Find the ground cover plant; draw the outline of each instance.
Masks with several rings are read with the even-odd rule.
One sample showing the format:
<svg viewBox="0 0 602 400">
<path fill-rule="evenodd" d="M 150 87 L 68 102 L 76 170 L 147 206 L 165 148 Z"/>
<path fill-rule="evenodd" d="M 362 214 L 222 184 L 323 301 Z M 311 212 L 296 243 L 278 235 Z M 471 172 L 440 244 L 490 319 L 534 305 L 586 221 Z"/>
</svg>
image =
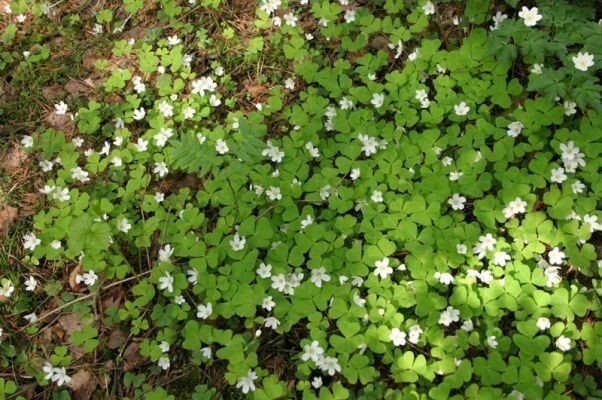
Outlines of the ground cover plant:
<svg viewBox="0 0 602 400">
<path fill-rule="evenodd" d="M 597 1 L 222 0 L 4 1 L 0 1 L 0 125 L 2 152 L 0 196 L 0 399 L 499 399 L 602 399 L 602 287 L 601 182 L 599 175 L 602 129 L 601 73 L 602 9 Z"/>
</svg>

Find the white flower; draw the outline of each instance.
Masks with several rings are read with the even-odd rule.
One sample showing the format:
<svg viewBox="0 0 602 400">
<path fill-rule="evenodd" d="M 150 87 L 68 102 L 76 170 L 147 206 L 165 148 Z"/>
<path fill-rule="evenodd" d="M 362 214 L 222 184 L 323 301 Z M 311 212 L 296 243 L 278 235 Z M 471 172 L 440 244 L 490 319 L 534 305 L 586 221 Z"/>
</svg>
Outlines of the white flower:
<svg viewBox="0 0 602 400">
<path fill-rule="evenodd" d="M 339 104 L 342 110 L 346 110 L 353 109 L 354 107 L 354 103 L 350 100 L 346 98 L 348 97 L 343 97 L 339 102 Z"/>
<path fill-rule="evenodd" d="M 173 106 L 168 103 L 164 100 L 159 104 L 158 108 L 160 113 L 166 118 L 173 116 Z"/>
<path fill-rule="evenodd" d="M 282 151 L 277 147 L 272 145 L 271 141 L 267 140 L 267 148 L 262 151 L 262 156 L 266 156 L 270 158 L 272 162 L 279 163 L 281 162 L 285 154 L 283 151 Z"/>
<path fill-rule="evenodd" d="M 180 295 L 176 295 L 174 298 L 174 303 L 178 305 L 182 305 L 186 303 L 184 296 Z"/>
<path fill-rule="evenodd" d="M 571 188 L 574 194 L 582 194 L 586 187 L 581 181 L 577 180 L 572 184 L 571 183 Z"/>
<path fill-rule="evenodd" d="M 570 116 L 576 114 L 577 112 L 576 106 L 577 106 L 575 102 L 569 101 L 565 101 L 563 104 L 564 112 L 566 116 Z"/>
<path fill-rule="evenodd" d="M 564 168 L 560 167 L 559 168 L 553 169 L 551 171 L 551 179 L 550 177 L 551 182 L 560 183 L 564 182 L 567 178 Z"/>
<path fill-rule="evenodd" d="M 323 381 L 321 377 L 319 376 L 315 376 L 312 381 L 311 384 L 315 389 L 319 389 L 323 385 Z"/>
<path fill-rule="evenodd" d="M 328 373 L 328 375 L 333 376 L 336 372 L 340 372 L 341 368 L 339 364 L 337 359 L 333 357 L 324 357 L 318 360 L 319 368 L 323 371 Z"/>
<path fill-rule="evenodd" d="M 23 236 L 23 241 L 24 239 L 23 245 L 24 249 L 34 251 L 37 246 L 41 244 L 41 240 L 32 232 L 29 233 Z"/>
<path fill-rule="evenodd" d="M 408 55 L 408 60 L 410 61 L 414 61 L 419 57 L 420 53 L 419 54 L 419 49 L 416 49 Z"/>
<path fill-rule="evenodd" d="M 551 323 L 549 319 L 545 317 L 539 317 L 536 323 L 537 327 L 541 330 L 545 330 L 550 328 L 551 327 Z"/>
<path fill-rule="evenodd" d="M 366 300 L 362 298 L 358 292 L 355 292 L 353 298 L 354 302 L 360 307 L 364 307 L 365 306 Z"/>
<path fill-rule="evenodd" d="M 303 347 L 304 352 L 301 356 L 302 361 L 306 361 L 311 360 L 317 363 L 321 359 L 324 352 L 323 348 L 321 348 L 318 341 L 313 341 L 312 343 Z"/>
<path fill-rule="evenodd" d="M 458 193 L 454 193 L 451 198 L 448 199 L 448 203 L 452 208 L 454 210 L 463 210 L 465 207 L 464 203 L 466 202 L 466 198 L 464 196 L 460 196 Z"/>
<path fill-rule="evenodd" d="M 372 192 L 371 199 L 371 200 L 376 203 L 380 203 L 383 202 L 383 196 L 381 191 L 376 190 Z"/>
<path fill-rule="evenodd" d="M 380 278 L 382 279 L 386 279 L 389 275 L 393 273 L 393 269 L 389 266 L 389 258 L 386 257 L 381 260 L 376 261 L 375 264 L 375 268 L 374 275 L 382 277 Z"/>
<path fill-rule="evenodd" d="M 162 355 L 158 360 L 158 365 L 162 370 L 166 370 L 170 368 L 170 360 L 168 356 L 166 355 Z"/>
<path fill-rule="evenodd" d="M 29 324 L 32 324 L 38 321 L 37 317 L 35 313 L 30 313 L 32 314 L 28 314 L 23 317 Z"/>
<path fill-rule="evenodd" d="M 451 306 L 448 306 L 447 309 L 441 312 L 440 317 L 438 323 L 448 327 L 451 323 L 459 321 L 459 317 L 460 313 L 459 310 L 455 309 Z"/>
<path fill-rule="evenodd" d="M 83 183 L 89 181 L 89 173 L 81 168 L 82 167 L 76 167 L 71 169 L 71 178 L 75 180 L 78 180 Z"/>
<path fill-rule="evenodd" d="M 523 125 L 520 121 L 515 121 L 511 123 L 510 123 L 507 128 L 507 135 L 511 137 L 516 138 L 522 131 L 524 127 L 524 123 Z"/>
<path fill-rule="evenodd" d="M 482 270 L 481 272 L 480 270 L 478 277 L 481 282 L 485 284 L 488 284 L 492 282 L 493 280 L 493 275 L 491 271 L 487 270 Z"/>
<path fill-rule="evenodd" d="M 170 344 L 166 341 L 162 341 L 159 343 L 159 347 L 163 353 L 164 353 L 168 352 L 170 348 Z"/>
<path fill-rule="evenodd" d="M 321 268 L 311 270 L 312 274 L 310 279 L 312 283 L 314 283 L 317 287 L 321 287 L 322 286 L 322 282 L 327 282 L 331 280 L 331 277 L 327 274 L 326 273 L 326 269 L 323 267 L 319 267 Z"/>
<path fill-rule="evenodd" d="M 62 246 L 61 242 L 58 240 L 53 240 L 50 244 L 51 248 L 55 249 L 56 250 L 60 249 Z"/>
<path fill-rule="evenodd" d="M 164 194 L 160 192 L 156 192 L 154 196 L 153 196 L 156 202 L 159 203 L 163 202 L 165 198 L 165 196 Z"/>
<path fill-rule="evenodd" d="M 59 387 L 69 383 L 70 382 L 72 378 L 68 376 L 65 367 L 60 367 L 62 368 L 53 368 L 53 374 L 51 378 L 52 381 L 56 383 Z"/>
<path fill-rule="evenodd" d="M 440 283 L 448 286 L 449 285 L 454 282 L 454 276 L 449 273 L 445 273 L 435 272 L 434 277 L 439 280 Z"/>
<path fill-rule="evenodd" d="M 355 19 L 356 17 L 355 10 L 349 9 L 348 9 L 345 11 L 344 18 L 346 22 L 347 23 L 351 23 L 356 20 Z"/>
<path fill-rule="evenodd" d="M 85 140 L 79 137 L 76 137 L 71 140 L 71 141 L 73 145 L 77 148 L 81 147 L 83 145 L 84 141 Z"/>
<path fill-rule="evenodd" d="M 566 256 L 565 255 L 558 247 L 554 247 L 548 254 L 548 256 L 550 264 L 555 265 L 562 265 Z"/>
<path fill-rule="evenodd" d="M 214 92 L 217 88 L 217 83 L 215 83 L 211 77 L 201 77 L 201 78 L 192 82 L 192 87 L 191 94 L 198 94 L 204 96 L 206 91 L 210 92 Z"/>
<path fill-rule="evenodd" d="M 361 173 L 360 169 L 359 168 L 355 168 L 351 170 L 350 177 L 352 180 L 356 180 L 360 177 Z"/>
<path fill-rule="evenodd" d="M 602 230 L 602 226 L 598 221 L 598 216 L 596 215 L 591 215 L 587 214 L 583 216 L 583 222 L 588 224 L 590 227 L 590 232 L 592 233 L 595 231 Z"/>
<path fill-rule="evenodd" d="M 60 101 L 60 102 L 54 105 L 55 109 L 55 113 L 58 115 L 63 115 L 67 113 L 68 109 L 68 108 L 67 104 L 62 101 Z"/>
<path fill-rule="evenodd" d="M 535 74 L 540 75 L 543 73 L 542 68 L 543 68 L 543 64 L 537 64 L 537 63 L 533 65 L 533 67 L 530 72 L 534 73 Z"/>
<path fill-rule="evenodd" d="M 278 187 L 269 186 L 271 187 L 265 192 L 268 198 L 273 201 L 282 199 L 281 189 Z"/>
<path fill-rule="evenodd" d="M 409 342 L 415 344 L 419 342 L 420 336 L 423 332 L 423 331 L 419 325 L 416 324 L 409 327 L 409 331 L 408 338 Z"/>
<path fill-rule="evenodd" d="M 269 317 L 265 319 L 264 323 L 266 327 L 274 329 L 274 330 L 277 329 L 277 328 L 280 323 L 280 322 L 277 318 L 273 317 Z"/>
<path fill-rule="evenodd" d="M 485 249 L 489 250 L 493 250 L 494 247 L 497 242 L 497 240 L 489 233 L 485 234 L 487 235 L 481 236 L 480 235 L 479 240 Z"/>
<path fill-rule="evenodd" d="M 463 321 L 463 325 L 462 323 L 461 329 L 467 332 L 471 332 L 474 328 L 474 324 L 473 323 L 471 319 Z"/>
<path fill-rule="evenodd" d="M 212 349 L 209 347 L 204 347 L 200 349 L 202 356 L 208 359 L 211 359 L 212 357 Z"/>
<path fill-rule="evenodd" d="M 136 144 L 134 144 L 135 149 L 139 152 L 142 152 L 147 150 L 148 148 L 148 141 L 142 138 L 138 138 L 138 140 Z"/>
<path fill-rule="evenodd" d="M 504 216 L 507 218 L 511 218 L 515 216 L 517 214 L 522 214 L 526 212 L 526 209 L 527 203 L 517 196 L 516 198 L 509 203 L 508 206 L 503 209 Z"/>
<path fill-rule="evenodd" d="M 27 291 L 31 291 L 31 292 L 35 291 L 35 289 L 37 285 L 38 282 L 37 281 L 33 276 L 30 276 L 24 283 L 26 292 Z"/>
<path fill-rule="evenodd" d="M 593 66 L 594 64 L 594 57 L 592 54 L 585 52 L 586 53 L 578 52 L 577 56 L 572 57 L 572 60 L 574 64 L 575 68 L 581 71 L 587 71 L 589 67 Z"/>
<path fill-rule="evenodd" d="M 487 337 L 487 343 L 490 347 L 494 349 L 497 348 L 498 344 L 496 337 L 492 335 Z"/>
<path fill-rule="evenodd" d="M 402 346 L 406 344 L 406 333 L 402 331 L 401 331 L 396 327 L 391 330 L 389 337 L 389 339 L 393 342 L 394 346 Z"/>
<path fill-rule="evenodd" d="M 92 270 L 85 273 L 76 275 L 76 283 L 79 284 L 83 283 L 87 286 L 92 286 L 97 282 L 98 278 L 97 274 Z"/>
<path fill-rule="evenodd" d="M 229 149 L 228 145 L 227 144 L 224 140 L 220 139 L 217 139 L 215 147 L 215 150 L 221 155 L 228 153 Z"/>
<path fill-rule="evenodd" d="M 379 145 L 378 141 L 374 138 L 360 133 L 359 135 L 358 133 L 358 139 L 362 144 L 362 150 L 367 157 L 377 152 L 377 148 Z"/>
<path fill-rule="evenodd" d="M 27 135 L 24 135 L 22 138 L 21 143 L 25 148 L 29 148 L 33 146 L 34 142 L 32 137 Z"/>
<path fill-rule="evenodd" d="M 13 284 L 10 280 L 6 279 L 2 279 L 2 284 L 0 287 L 0 296 L 7 298 L 11 297 L 11 296 L 15 289 Z"/>
<path fill-rule="evenodd" d="M 305 146 L 306 148 L 309 152 L 312 157 L 316 158 L 320 156 L 319 149 L 315 147 L 314 146 L 312 142 L 307 142 Z"/>
<path fill-rule="evenodd" d="M 272 267 L 270 264 L 266 264 L 262 262 L 256 272 L 260 277 L 266 279 L 271 277 L 271 273 Z"/>
<path fill-rule="evenodd" d="M 470 107 L 467 106 L 465 102 L 462 102 L 454 106 L 454 111 L 457 116 L 462 116 L 467 115 L 470 110 Z"/>
<path fill-rule="evenodd" d="M 562 335 L 556 340 L 555 344 L 558 349 L 564 352 L 569 351 L 571 348 L 571 340 L 563 335 Z"/>
<path fill-rule="evenodd" d="M 54 375 L 54 369 L 52 365 L 47 361 L 46 361 L 42 369 L 45 374 L 44 379 L 49 380 L 51 380 L 53 375 Z"/>
<path fill-rule="evenodd" d="M 504 20 L 508 19 L 508 15 L 501 13 L 503 12 L 498 11 L 497 12 L 492 18 L 494 25 L 489 28 L 492 30 L 492 31 L 498 29 L 500 25 Z"/>
<path fill-rule="evenodd" d="M 246 238 L 243 236 L 241 237 L 237 231 L 234 235 L 233 239 L 229 241 L 229 243 L 233 251 L 238 251 L 243 250 L 246 242 Z"/>
<path fill-rule="evenodd" d="M 121 158 L 117 156 L 113 156 L 111 159 L 111 164 L 112 162 L 113 166 L 117 168 L 122 166 L 123 164 L 122 160 Z"/>
<path fill-rule="evenodd" d="M 208 318 L 212 313 L 212 303 L 208 301 L 207 305 L 199 304 L 197 307 L 197 312 L 196 316 L 204 320 Z"/>
<path fill-rule="evenodd" d="M 313 224 L 314 221 L 312 216 L 311 215 L 307 215 L 306 218 L 301 221 L 301 228 L 302 230 L 306 228 L 308 226 L 312 224 Z"/>
<path fill-rule="evenodd" d="M 266 296 L 262 301 L 262 303 L 261 307 L 266 310 L 269 311 L 270 311 L 275 307 L 276 303 L 273 301 L 272 296 Z"/>
<path fill-rule="evenodd" d="M 511 260 L 511 258 L 509 254 L 505 252 L 501 251 L 497 251 L 499 252 L 494 253 L 494 257 L 493 264 L 501 266 L 505 266 L 507 262 Z"/>
<path fill-rule="evenodd" d="M 421 7 L 425 15 L 431 15 L 435 14 L 435 9 L 434 5 L 431 1 L 427 1 L 427 3 Z"/>
<path fill-rule="evenodd" d="M 463 255 L 467 253 L 467 246 L 464 244 L 458 244 L 457 243 L 456 248 L 457 253 Z"/>
<path fill-rule="evenodd" d="M 330 192 L 331 186 L 329 185 L 323 186 L 320 190 L 319 194 L 322 201 L 323 201 L 327 200 L 330 196 Z"/>
<path fill-rule="evenodd" d="M 285 88 L 289 90 L 294 90 L 295 88 L 295 81 L 291 78 L 287 78 L 284 83 Z"/>
<path fill-rule="evenodd" d="M 176 34 L 167 38 L 169 47 L 170 46 L 173 46 L 177 45 L 181 43 L 181 41 Z"/>
<path fill-rule="evenodd" d="M 196 112 L 197 111 L 193 108 L 191 107 L 187 107 L 182 110 L 182 114 L 184 118 L 185 119 L 189 119 L 193 118 Z"/>
<path fill-rule="evenodd" d="M 237 389 L 241 389 L 242 393 L 247 394 L 247 393 L 255 391 L 256 388 L 254 382 L 257 378 L 257 374 L 253 371 L 249 370 L 246 376 L 240 377 L 237 382 L 236 387 Z"/>
<path fill-rule="evenodd" d="M 375 108 L 379 108 L 383 105 L 385 96 L 383 93 L 374 93 L 372 96 L 371 103 Z"/>
<path fill-rule="evenodd" d="M 122 232 L 126 233 L 131 229 L 131 225 L 127 219 L 128 218 L 123 218 L 119 220 L 117 224 L 117 229 Z"/>
<path fill-rule="evenodd" d="M 298 19 L 292 12 L 291 12 L 284 14 L 283 17 L 287 26 L 295 27 L 297 23 Z"/>
<path fill-rule="evenodd" d="M 134 109 L 133 114 L 133 119 L 138 121 L 144 119 L 146 114 L 145 109 L 142 107 L 141 107 L 137 109 Z"/>
<path fill-rule="evenodd" d="M 166 163 L 164 162 L 155 162 L 155 166 L 153 170 L 154 173 L 158 174 L 158 176 L 162 178 L 163 177 L 168 174 L 169 170 Z"/>
<path fill-rule="evenodd" d="M 463 172 L 459 171 L 451 171 L 449 175 L 449 180 L 452 181 L 457 181 L 463 176 Z"/>
<path fill-rule="evenodd" d="M 538 21 L 542 19 L 542 15 L 538 14 L 538 8 L 534 6 L 531 10 L 527 7 L 523 6 L 521 10 L 518 14 L 518 15 L 523 21 L 526 26 L 531 27 L 536 25 Z"/>
<path fill-rule="evenodd" d="M 161 147 L 165 146 L 165 144 L 169 139 L 169 138 L 173 136 L 173 129 L 169 128 L 161 128 L 153 137 L 156 146 Z M 140 142 L 140 139 L 138 139 L 138 142 Z"/>
<path fill-rule="evenodd" d="M 264 11 L 269 15 L 276 11 L 281 4 L 281 0 L 262 0 L 260 5 L 260 9 Z"/>
<path fill-rule="evenodd" d="M 165 275 L 159 278 L 159 289 L 163 290 L 167 289 L 168 292 L 171 293 L 173 292 L 173 288 L 174 278 L 167 272 L 165 272 Z"/>
</svg>

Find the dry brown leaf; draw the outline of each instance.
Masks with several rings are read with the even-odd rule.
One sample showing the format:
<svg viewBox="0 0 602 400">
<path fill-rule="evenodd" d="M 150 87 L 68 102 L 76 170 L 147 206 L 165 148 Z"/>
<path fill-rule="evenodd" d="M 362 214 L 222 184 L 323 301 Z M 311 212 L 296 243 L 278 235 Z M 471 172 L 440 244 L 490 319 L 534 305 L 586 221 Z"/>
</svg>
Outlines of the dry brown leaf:
<svg viewBox="0 0 602 400">
<path fill-rule="evenodd" d="M 61 115 L 55 113 L 55 112 L 51 112 L 46 115 L 45 122 L 52 128 L 59 131 L 70 131 L 73 126 L 73 122 L 69 115 L 65 114 Z"/>
<path fill-rule="evenodd" d="M 69 284 L 72 290 L 76 292 L 80 292 L 84 290 L 84 285 L 78 284 L 77 281 L 77 275 L 82 273 L 82 269 L 81 264 L 77 264 L 75 268 L 72 271 L 69 276 Z"/>
<path fill-rule="evenodd" d="M 139 343 L 133 342 L 126 349 L 123 354 L 123 356 L 125 363 L 123 370 L 126 372 L 134 369 L 148 362 L 148 358 L 141 355 L 139 351 Z"/>
<path fill-rule="evenodd" d="M 76 313 L 72 313 L 68 314 L 63 314 L 58 320 L 58 322 L 67 335 L 71 336 L 73 332 L 81 330 L 85 327 L 84 326 L 81 321 L 81 316 Z"/>
<path fill-rule="evenodd" d="M 108 347 L 111 349 L 115 349 L 121 347 L 127 342 L 128 338 L 129 337 L 127 333 L 119 329 L 116 329 L 111 332 L 108 343 Z"/>
<path fill-rule="evenodd" d="M 14 223 L 18 216 L 18 211 L 16 208 L 9 206 L 5 206 L 0 212 L 0 239 L 7 237 L 10 226 Z"/>
<path fill-rule="evenodd" d="M 7 153 L 3 162 L 4 165 L 9 174 L 9 175 L 13 176 L 20 173 L 24 170 L 24 164 L 27 159 L 27 153 L 23 150 L 21 145 L 17 143 L 14 143 L 10 151 Z"/>
<path fill-rule="evenodd" d="M 85 369 L 81 369 L 71 377 L 71 381 L 66 385 L 73 390 L 73 398 L 76 400 L 82 400 L 90 398 L 96 387 L 97 383 L 95 378 L 91 372 Z"/>
<path fill-rule="evenodd" d="M 60 98 L 63 94 L 63 90 L 62 86 L 57 84 L 58 85 L 54 85 L 43 87 L 42 89 L 42 93 L 45 98 L 49 100 L 55 100 Z"/>
<path fill-rule="evenodd" d="M 82 83 L 72 80 L 65 85 L 65 89 L 69 94 L 74 95 L 79 95 L 87 93 L 90 88 L 86 85 Z"/>
</svg>

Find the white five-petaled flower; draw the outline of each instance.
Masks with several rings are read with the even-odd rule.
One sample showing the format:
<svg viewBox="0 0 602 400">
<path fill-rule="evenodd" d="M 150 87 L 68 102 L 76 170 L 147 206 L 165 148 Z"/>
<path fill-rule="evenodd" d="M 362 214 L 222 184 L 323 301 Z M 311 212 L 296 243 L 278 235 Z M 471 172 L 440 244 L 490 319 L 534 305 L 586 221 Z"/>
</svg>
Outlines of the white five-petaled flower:
<svg viewBox="0 0 602 400">
<path fill-rule="evenodd" d="M 538 14 L 538 8 L 534 7 L 530 9 L 527 7 L 523 6 L 521 10 L 518 15 L 523 21 L 526 26 L 531 27 L 536 25 L 538 21 L 542 19 L 542 15 Z"/>
<path fill-rule="evenodd" d="M 271 272 L 272 268 L 271 264 L 266 264 L 262 262 L 256 272 L 260 277 L 266 279 L 271 277 Z"/>
<path fill-rule="evenodd" d="M 324 357 L 318 360 L 318 365 L 321 370 L 328 373 L 328 375 L 333 376 L 336 372 L 340 372 L 341 371 L 341 367 L 336 358 L 332 357 Z"/>
<path fill-rule="evenodd" d="M 173 288 L 174 278 L 167 272 L 165 272 L 164 276 L 160 277 L 159 280 L 159 289 L 162 290 L 168 289 L 166 290 L 170 293 L 174 292 L 173 291 Z"/>
<path fill-rule="evenodd" d="M 539 317 L 536 323 L 537 327 L 541 330 L 545 330 L 550 328 L 551 327 L 551 323 L 549 319 L 545 317 Z"/>
<path fill-rule="evenodd" d="M 523 123 L 519 121 L 514 121 L 509 124 L 507 128 L 507 135 L 511 137 L 516 138 L 522 131 L 524 127 Z"/>
<path fill-rule="evenodd" d="M 383 279 L 386 279 L 389 275 L 393 273 L 393 269 L 389 265 L 389 259 L 390 258 L 386 257 L 381 260 L 379 260 L 375 262 L 375 266 L 374 275 L 379 276 Z"/>
<path fill-rule="evenodd" d="M 33 276 L 29 276 L 29 278 L 25 280 L 24 285 L 25 283 L 25 290 L 27 291 L 31 291 L 31 292 L 35 291 L 36 287 L 38 282 L 37 281 Z"/>
<path fill-rule="evenodd" d="M 278 325 L 280 325 L 280 321 L 276 318 L 272 316 L 271 317 L 267 317 L 264 322 L 264 324 L 266 327 L 274 329 L 274 330 L 277 329 Z"/>
<path fill-rule="evenodd" d="M 331 280 L 331 277 L 326 273 L 326 269 L 323 267 L 319 267 L 321 268 L 314 269 L 312 270 L 312 274 L 310 279 L 312 283 L 314 283 L 317 287 L 321 287 L 322 286 L 322 282 L 327 282 Z"/>
<path fill-rule="evenodd" d="M 77 180 L 83 183 L 85 183 L 89 181 L 89 173 L 81 168 L 82 167 L 76 167 L 71 169 L 71 178 L 75 180 Z"/>
<path fill-rule="evenodd" d="M 271 142 L 268 139 L 267 144 L 267 148 L 262 151 L 262 155 L 270 158 L 272 162 L 279 163 L 281 162 L 285 154 L 284 152 L 280 150 L 277 146 L 273 146 Z"/>
<path fill-rule="evenodd" d="M 87 286 L 92 286 L 96 283 L 98 279 L 98 275 L 92 270 L 89 271 L 82 274 L 77 274 L 75 279 L 77 284 L 79 285 L 79 284 L 83 283 Z"/>
<path fill-rule="evenodd" d="M 197 307 L 197 312 L 196 316 L 204 320 L 208 318 L 212 313 L 212 303 L 208 301 L 207 305 L 199 304 Z"/>
<path fill-rule="evenodd" d="M 144 108 L 145 107 L 141 107 L 137 109 L 134 109 L 133 114 L 133 119 L 138 121 L 144 119 L 146 115 L 146 112 Z"/>
<path fill-rule="evenodd" d="M 281 191 L 279 187 L 270 186 L 270 188 L 265 192 L 267 197 L 271 200 L 273 201 L 282 199 L 282 196 Z"/>
<path fill-rule="evenodd" d="M 158 361 L 158 365 L 162 370 L 166 370 L 170 368 L 170 360 L 168 356 L 167 355 L 163 355 L 159 357 Z"/>
<path fill-rule="evenodd" d="M 562 335 L 556 340 L 555 344 L 558 349 L 564 352 L 569 351 L 571 348 L 571 339 Z"/>
<path fill-rule="evenodd" d="M 470 110 L 470 107 L 467 106 L 465 102 L 460 102 L 459 104 L 455 105 L 454 106 L 454 111 L 457 116 L 463 116 L 467 115 Z"/>
<path fill-rule="evenodd" d="M 576 69 L 577 69 L 584 72 L 588 70 L 588 68 L 594 65 L 594 57 L 592 54 L 585 52 L 586 53 L 578 52 L 577 56 L 572 57 L 572 60 Z"/>
<path fill-rule="evenodd" d="M 126 233 L 131 229 L 131 225 L 127 219 L 128 218 L 123 218 L 119 220 L 117 224 L 117 229 L 122 232 Z"/>
<path fill-rule="evenodd" d="M 550 264 L 555 265 L 560 265 L 563 263 L 566 256 L 565 255 L 558 247 L 554 247 L 548 254 L 548 256 Z"/>
<path fill-rule="evenodd" d="M 375 190 L 374 190 L 371 196 L 371 200 L 376 203 L 379 203 L 383 202 L 383 196 L 381 191 Z"/>
<path fill-rule="evenodd" d="M 433 3 L 429 0 L 427 3 L 422 6 L 422 9 L 425 15 L 431 15 L 435 14 L 435 8 Z"/>
<path fill-rule="evenodd" d="M 65 367 L 60 367 L 62 368 L 53 368 L 52 370 L 53 374 L 51 378 L 52 381 L 56 383 L 59 387 L 70 382 L 72 378 L 68 376 Z"/>
<path fill-rule="evenodd" d="M 565 173 L 565 169 L 561 167 L 554 169 L 551 170 L 551 176 L 550 178 L 551 182 L 560 183 L 564 182 L 567 178 L 567 176 Z"/>
<path fill-rule="evenodd" d="M 448 199 L 448 203 L 452 208 L 454 210 L 463 210 L 465 207 L 466 198 L 465 197 L 458 194 L 459 193 L 454 193 L 451 198 Z"/>
<path fill-rule="evenodd" d="M 402 346 L 406 344 L 406 333 L 395 327 L 391 331 L 389 337 L 389 339 L 393 342 L 394 346 Z"/>
<path fill-rule="evenodd" d="M 451 306 L 448 306 L 447 309 L 441 312 L 440 317 L 438 323 L 448 327 L 451 323 L 459 321 L 459 317 L 460 313 L 459 310 L 456 309 Z"/>
<path fill-rule="evenodd" d="M 242 393 L 247 394 L 247 393 L 255 391 L 256 388 L 254 382 L 257 378 L 257 374 L 253 370 L 249 370 L 246 376 L 243 376 L 238 379 L 236 386 L 237 389 L 241 389 Z"/>
<path fill-rule="evenodd" d="M 67 104 L 62 101 L 60 101 L 60 102 L 54 105 L 55 109 L 55 113 L 58 115 L 63 115 L 67 113 L 68 109 L 68 108 Z"/>
<path fill-rule="evenodd" d="M 312 381 L 311 384 L 315 389 L 319 389 L 323 385 L 323 381 L 321 377 L 319 376 L 315 376 Z"/>
<path fill-rule="evenodd" d="M 491 348 L 496 349 L 498 345 L 497 338 L 493 335 L 487 337 L 487 343 Z"/>
<path fill-rule="evenodd" d="M 504 216 L 507 218 L 511 218 L 515 216 L 517 214 L 522 214 L 526 212 L 526 209 L 527 203 L 517 196 L 516 198 L 509 203 L 508 206 L 503 209 Z"/>
<path fill-rule="evenodd" d="M 162 127 L 153 137 L 156 146 L 161 147 L 165 146 L 165 145 L 171 136 L 173 136 L 173 129 L 169 128 Z M 140 144 L 140 140 L 139 138 L 139 142 Z"/>
<path fill-rule="evenodd" d="M 324 351 L 322 347 L 320 347 L 319 342 L 314 340 L 312 343 L 303 347 L 304 352 L 301 356 L 301 358 L 304 362 L 310 360 L 317 363 L 323 356 Z"/>
<path fill-rule="evenodd" d="M 162 178 L 163 177 L 169 173 L 169 170 L 166 163 L 164 162 L 155 162 L 153 172 L 157 174 L 158 176 Z"/>
<path fill-rule="evenodd" d="M 137 143 L 133 144 L 134 148 L 139 152 L 142 152 L 147 150 L 148 148 L 148 140 L 146 140 L 142 138 L 138 138 L 138 139 Z"/>
<path fill-rule="evenodd" d="M 201 77 L 201 78 L 192 82 L 192 87 L 191 94 L 199 94 L 200 96 L 204 96 L 206 91 L 209 92 L 215 92 L 217 87 L 217 83 L 215 83 L 211 77 Z"/>
<path fill-rule="evenodd" d="M 362 145 L 362 151 L 364 151 L 365 156 L 369 156 L 376 153 L 379 146 L 379 145 L 378 141 L 374 138 L 367 135 L 363 135 L 362 133 L 358 134 L 358 138 L 360 141 Z"/>
<path fill-rule="evenodd" d="M 371 103 L 375 108 L 379 108 L 383 105 L 385 96 L 384 93 L 374 93 L 372 96 Z"/>
<path fill-rule="evenodd" d="M 238 251 L 243 250 L 246 242 L 246 238 L 244 236 L 240 236 L 237 231 L 234 235 L 233 239 L 229 241 L 229 243 L 233 251 Z"/>
<path fill-rule="evenodd" d="M 494 257 L 493 264 L 501 266 L 505 266 L 507 262 L 511 260 L 511 256 L 507 253 L 503 251 L 499 251 L 495 253 L 494 252 Z"/>
<path fill-rule="evenodd" d="M 449 273 L 442 273 L 438 271 L 436 272 L 435 272 L 434 276 L 440 283 L 445 285 L 447 286 L 454 282 L 454 276 Z"/>
<path fill-rule="evenodd" d="M 23 245 L 24 249 L 34 251 L 37 246 L 41 244 L 41 240 L 32 232 L 31 232 L 23 236 Z"/>
<path fill-rule="evenodd" d="M 274 308 L 276 304 L 273 300 L 272 296 L 267 296 L 262 300 L 262 304 L 261 307 L 266 310 L 269 311 L 270 311 Z"/>
<path fill-rule="evenodd" d="M 215 147 L 215 150 L 221 155 L 228 153 L 229 149 L 229 148 L 225 140 L 221 139 L 217 139 Z"/>
<path fill-rule="evenodd" d="M 162 249 L 160 249 L 158 253 L 160 262 L 164 262 L 168 263 L 170 262 L 170 258 L 174 251 L 170 244 L 166 244 Z"/>
<path fill-rule="evenodd" d="M 312 216 L 308 214 L 301 222 L 301 228 L 302 230 L 311 225 L 312 223 L 313 225 L 314 220 Z"/>
</svg>

